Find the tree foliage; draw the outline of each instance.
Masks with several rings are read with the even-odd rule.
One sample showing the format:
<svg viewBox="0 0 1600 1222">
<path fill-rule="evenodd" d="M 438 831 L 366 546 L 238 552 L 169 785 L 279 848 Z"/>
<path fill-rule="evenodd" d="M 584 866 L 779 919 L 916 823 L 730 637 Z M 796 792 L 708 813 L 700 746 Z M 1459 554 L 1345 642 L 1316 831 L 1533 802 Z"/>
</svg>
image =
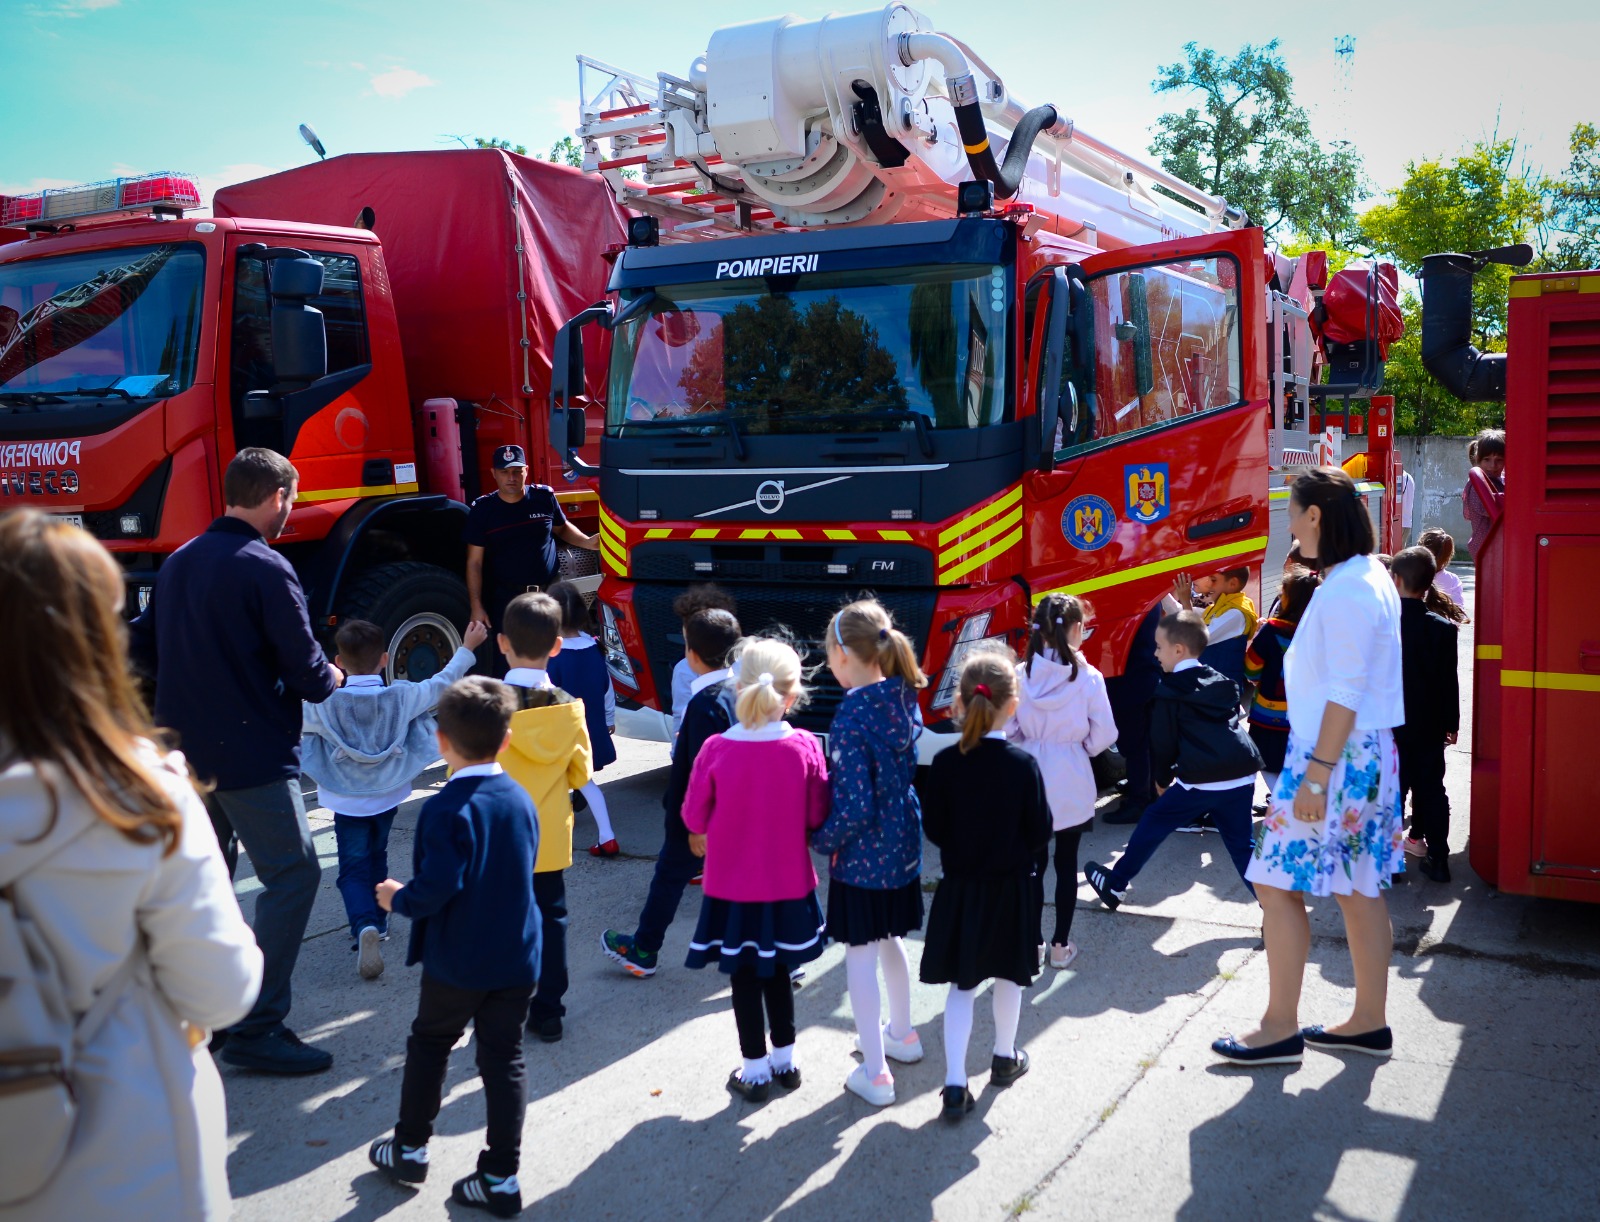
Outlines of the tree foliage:
<svg viewBox="0 0 1600 1222">
<path fill-rule="evenodd" d="M 511 152 L 517 155 L 527 156 L 527 146 L 512 143 L 499 137 L 491 137 L 487 138 L 473 136 L 472 140 L 475 147 L 481 149 L 500 149 Z"/>
<path fill-rule="evenodd" d="M 571 136 L 566 136 L 554 141 L 547 155 L 532 154 L 533 158 L 574 167 L 581 167 L 583 160 L 582 146 Z M 498 137 L 486 137 L 473 136 L 472 140 L 474 147 L 481 149 L 501 149 L 522 156 L 530 156 L 527 147 Z"/>
<path fill-rule="evenodd" d="M 1569 138 L 1570 161 L 1564 178 L 1547 178 L 1543 185 L 1549 201 L 1548 227 L 1551 239 L 1546 246 L 1541 263 L 1548 270 L 1575 270 L 1600 266 L 1600 130 L 1594 123 L 1580 123 L 1574 127 Z"/>
<path fill-rule="evenodd" d="M 1353 226 L 1356 202 L 1364 190 L 1365 178 L 1359 154 L 1349 144 L 1322 145 L 1313 134 L 1307 113 L 1294 100 L 1292 80 L 1274 40 L 1259 47 L 1246 45 L 1232 59 L 1192 42 L 1185 45 L 1185 61 L 1164 66 L 1152 86 L 1157 93 L 1198 93 L 1198 105 L 1159 116 L 1151 149 L 1168 171 L 1242 208 L 1269 235 L 1304 236 L 1336 244 L 1346 239 Z"/>
</svg>

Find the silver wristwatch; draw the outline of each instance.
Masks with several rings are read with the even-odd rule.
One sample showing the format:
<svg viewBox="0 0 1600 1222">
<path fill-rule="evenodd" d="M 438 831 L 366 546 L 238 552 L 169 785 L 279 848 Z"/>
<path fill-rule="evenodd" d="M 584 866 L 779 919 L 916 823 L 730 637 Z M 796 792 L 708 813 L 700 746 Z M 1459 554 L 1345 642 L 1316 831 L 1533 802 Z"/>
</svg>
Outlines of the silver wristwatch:
<svg viewBox="0 0 1600 1222">
<path fill-rule="evenodd" d="M 1325 796 L 1327 792 L 1326 786 L 1307 778 L 1305 782 L 1307 788 L 1312 795 L 1320 797 Z"/>
</svg>

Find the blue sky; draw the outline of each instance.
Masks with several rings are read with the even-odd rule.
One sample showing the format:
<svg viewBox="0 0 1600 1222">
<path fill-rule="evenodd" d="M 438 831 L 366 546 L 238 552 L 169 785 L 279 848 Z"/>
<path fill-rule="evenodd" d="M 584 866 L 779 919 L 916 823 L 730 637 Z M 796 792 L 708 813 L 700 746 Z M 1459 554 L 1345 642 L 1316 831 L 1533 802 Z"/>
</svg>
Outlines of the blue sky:
<svg viewBox="0 0 1600 1222">
<path fill-rule="evenodd" d="M 449 146 L 453 135 L 500 135 L 542 150 L 572 128 L 578 114 L 575 54 L 582 52 L 650 77 L 660 68 L 681 74 L 719 24 L 768 15 L 768 6 L 702 2 L 601 4 L 456 0 L 0 0 L 0 194 L 170 167 L 199 175 L 207 189 L 299 164 L 312 156 L 296 135 L 297 124 L 311 122 L 331 153 Z M 1179 105 L 1149 89 L 1159 65 L 1179 59 L 1191 39 L 1227 52 L 1277 36 L 1320 135 L 1354 139 L 1380 188 L 1399 184 L 1407 159 L 1449 154 L 1494 131 L 1522 138 L 1530 162 L 1555 171 L 1566 164 L 1565 136 L 1576 120 L 1600 121 L 1593 56 L 1600 39 L 1600 6 L 1563 0 L 1520 6 L 1474 0 L 1213 6 L 1167 0 L 1018 4 L 925 0 L 918 7 L 985 57 L 1024 102 L 1053 101 L 1090 133 L 1142 154 L 1155 116 Z M 1349 89 L 1336 89 L 1334 38 L 1348 33 L 1357 39 Z M 771 0 L 770 11 L 820 15 L 826 5 Z M 1010 15 L 1028 12 L 1053 16 L 1028 25 Z M 845 11 L 867 5 L 835 0 Z"/>
</svg>

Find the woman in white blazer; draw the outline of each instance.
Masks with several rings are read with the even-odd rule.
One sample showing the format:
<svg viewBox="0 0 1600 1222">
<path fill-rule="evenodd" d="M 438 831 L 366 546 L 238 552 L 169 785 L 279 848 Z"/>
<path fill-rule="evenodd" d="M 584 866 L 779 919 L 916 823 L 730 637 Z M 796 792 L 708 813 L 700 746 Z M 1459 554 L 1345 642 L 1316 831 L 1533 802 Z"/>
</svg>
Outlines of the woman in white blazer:
<svg viewBox="0 0 1600 1222">
<path fill-rule="evenodd" d="M 1289 502 L 1289 527 L 1305 558 L 1317 560 L 1322 579 L 1285 655 L 1284 672 L 1291 741 L 1246 873 L 1262 906 L 1271 995 L 1259 1030 L 1238 1039 L 1228 1036 L 1213 1043 L 1215 1053 L 1237 1064 L 1298 1063 L 1305 1046 L 1388 1058 L 1393 1047 L 1386 1016 L 1386 994 L 1393 939 L 1384 893 L 1404 869 L 1402 803 L 1393 728 L 1404 724 L 1399 597 L 1386 569 L 1376 558 L 1372 523 L 1350 476 L 1336 468 L 1306 470 L 1295 478 Z M 1298 1027 L 1298 1003 L 1311 940 L 1304 896 L 1334 897 L 1343 917 L 1357 990 L 1351 1018 L 1333 1027 Z"/>
<path fill-rule="evenodd" d="M 170 1221 L 226 1217 L 230 1205 L 225 1168 L 227 1131 L 222 1085 L 205 1044 L 208 1029 L 228 1026 L 248 1010 L 260 985 L 261 955 L 239 909 L 207 815 L 181 754 L 160 749 L 128 676 L 120 611 L 123 586 L 118 565 L 86 532 L 34 510 L 0 515 L 0 639 L 11 641 L 0 708 L 0 863 L 31 863 L 9 892 L 19 918 L 31 922 L 56 968 L 72 1015 L 88 1013 L 109 987 L 107 1016 L 76 1058 L 72 1078 L 79 1111 L 65 1155 L 47 1182 L 29 1197 L 0 1207 L 0 1220 L 126 1219 Z M 25 1123 L 26 1109 L 7 1115 Z"/>
</svg>

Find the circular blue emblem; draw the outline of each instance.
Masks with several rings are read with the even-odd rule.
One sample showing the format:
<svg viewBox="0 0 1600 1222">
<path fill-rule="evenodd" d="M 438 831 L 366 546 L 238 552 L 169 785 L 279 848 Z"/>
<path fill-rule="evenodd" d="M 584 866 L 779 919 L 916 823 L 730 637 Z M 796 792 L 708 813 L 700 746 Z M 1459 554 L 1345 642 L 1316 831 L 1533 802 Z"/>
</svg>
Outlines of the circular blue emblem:
<svg viewBox="0 0 1600 1222">
<path fill-rule="evenodd" d="M 1068 503 L 1062 514 L 1061 525 L 1063 535 L 1076 549 L 1087 551 L 1099 550 L 1109 542 L 1116 522 L 1116 517 L 1112 505 L 1100 496 L 1090 494 L 1078 496 Z"/>
</svg>

